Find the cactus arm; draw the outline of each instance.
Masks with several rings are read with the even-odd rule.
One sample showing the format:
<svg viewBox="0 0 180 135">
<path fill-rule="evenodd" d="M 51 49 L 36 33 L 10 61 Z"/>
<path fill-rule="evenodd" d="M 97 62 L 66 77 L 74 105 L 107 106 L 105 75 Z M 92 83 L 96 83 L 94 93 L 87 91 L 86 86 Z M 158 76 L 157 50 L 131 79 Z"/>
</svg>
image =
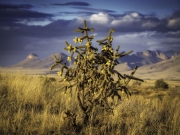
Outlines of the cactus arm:
<svg viewBox="0 0 180 135">
<path fill-rule="evenodd" d="M 128 89 L 124 86 L 120 87 L 123 89 L 127 96 L 127 97 L 131 96 L 131 94 Z"/>
<path fill-rule="evenodd" d="M 58 66 L 60 64 L 58 63 L 54 64 L 53 67 L 52 65 L 50 69 L 52 70 Z"/>
<path fill-rule="evenodd" d="M 135 80 L 139 81 L 144 82 L 144 80 L 131 76 L 124 74 L 124 77 Z"/>
<path fill-rule="evenodd" d="M 92 101 L 93 103 L 98 100 L 101 95 L 103 92 L 103 88 L 101 88 L 98 94 L 93 97 Z"/>
<path fill-rule="evenodd" d="M 55 62 L 59 62 L 59 61 L 56 56 L 57 55 L 52 55 L 54 56 L 54 60 Z"/>
<path fill-rule="evenodd" d="M 95 29 L 93 28 L 91 28 L 90 31 L 91 32 L 95 31 Z"/>
<path fill-rule="evenodd" d="M 113 71 L 119 76 L 117 77 L 125 79 L 125 77 L 121 75 L 118 71 L 114 70 Z"/>
<path fill-rule="evenodd" d="M 136 71 L 138 67 L 137 65 L 132 72 L 130 76 L 131 77 L 133 76 Z M 131 78 L 130 79 L 129 77 L 127 81 L 125 81 L 125 85 L 123 86 L 125 86 L 130 82 Z"/>
<path fill-rule="evenodd" d="M 108 39 L 106 38 L 102 39 L 104 40 L 99 40 L 95 41 L 100 43 L 98 44 L 100 44 Z"/>
<path fill-rule="evenodd" d="M 117 54 L 116 56 L 118 57 L 122 57 L 127 55 L 133 52 L 133 50 L 130 51 L 122 54 Z"/>
<path fill-rule="evenodd" d="M 62 56 L 61 55 L 60 60 L 55 56 L 57 55 L 52 55 L 54 56 L 54 60 L 55 64 L 52 66 L 51 66 L 50 70 L 51 68 L 51 70 L 55 68 L 60 64 L 62 64 L 60 63 L 64 60 L 62 60 Z"/>
<path fill-rule="evenodd" d="M 108 32 L 108 37 L 111 37 L 111 34 L 116 30 L 114 29 L 110 29 L 109 34 Z"/>
<path fill-rule="evenodd" d="M 74 32 L 82 32 L 82 30 L 78 28 L 77 30 L 74 30 Z"/>
<path fill-rule="evenodd" d="M 80 108 L 81 108 L 85 113 L 86 109 L 83 104 L 80 98 L 80 92 L 77 92 L 77 97 Z"/>
<path fill-rule="evenodd" d="M 88 113 L 92 110 L 93 106 L 93 105 L 94 104 L 89 101 L 86 102 L 86 103 L 88 107 L 87 106 L 86 113 Z"/>
</svg>

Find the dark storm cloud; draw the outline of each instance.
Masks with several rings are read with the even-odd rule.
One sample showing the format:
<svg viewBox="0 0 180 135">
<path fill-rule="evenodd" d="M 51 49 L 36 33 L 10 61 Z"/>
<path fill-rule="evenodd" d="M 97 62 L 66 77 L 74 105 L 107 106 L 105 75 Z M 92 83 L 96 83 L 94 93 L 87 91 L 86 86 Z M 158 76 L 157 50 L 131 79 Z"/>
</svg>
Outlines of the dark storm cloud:
<svg viewBox="0 0 180 135">
<path fill-rule="evenodd" d="M 180 18 L 180 8 L 179 10 L 176 10 L 172 13 L 173 14 L 167 17 L 171 19 L 177 18 Z"/>
<path fill-rule="evenodd" d="M 175 10 L 175 12 L 171 15 L 165 18 L 165 19 L 167 22 L 167 27 L 175 31 L 178 30 L 180 30 L 180 10 Z"/>
<path fill-rule="evenodd" d="M 31 9 L 33 6 L 29 4 L 22 4 L 18 5 L 12 4 L 6 4 L 0 3 L 0 10 L 5 9 Z"/>
<path fill-rule="evenodd" d="M 0 28 L 0 37 L 5 40 L 10 39 L 13 37 L 21 37 L 23 39 L 24 37 L 29 38 L 49 38 L 64 37 L 69 35 L 74 32 L 73 31 L 72 28 L 70 31 L 71 26 L 68 26 L 68 25 L 70 21 L 60 20 L 59 20 L 45 26 L 31 26 L 23 25 L 23 24 L 16 28 L 4 27 Z"/>
<path fill-rule="evenodd" d="M 82 10 L 95 11 L 101 12 L 112 13 L 116 12 L 116 11 L 104 9 L 100 9 L 87 7 L 70 7 L 76 9 L 80 10 L 78 9 Z"/>
<path fill-rule="evenodd" d="M 28 4 L 22 4 L 18 5 L 14 4 L 0 4 L 0 26 L 18 27 L 21 25 L 16 22 L 25 21 L 41 21 L 45 19 L 51 19 L 52 16 L 53 18 L 53 14 L 42 13 L 34 11 L 28 10 L 26 10 L 32 7 L 32 6 Z"/>
<path fill-rule="evenodd" d="M 93 14 L 96 14 L 98 12 L 84 11 L 78 11 L 76 12 L 60 12 L 57 14 L 63 16 L 72 15 L 85 16 L 89 16 Z"/>
<path fill-rule="evenodd" d="M 13 18 L 20 19 L 35 18 L 46 18 L 54 16 L 52 14 L 42 13 L 34 11 L 26 10 L 1 10 L 0 14 L 0 18 L 3 20 L 4 19 Z"/>
<path fill-rule="evenodd" d="M 90 4 L 85 2 L 69 2 L 65 3 L 54 3 L 50 5 L 64 6 L 90 6 Z"/>
</svg>

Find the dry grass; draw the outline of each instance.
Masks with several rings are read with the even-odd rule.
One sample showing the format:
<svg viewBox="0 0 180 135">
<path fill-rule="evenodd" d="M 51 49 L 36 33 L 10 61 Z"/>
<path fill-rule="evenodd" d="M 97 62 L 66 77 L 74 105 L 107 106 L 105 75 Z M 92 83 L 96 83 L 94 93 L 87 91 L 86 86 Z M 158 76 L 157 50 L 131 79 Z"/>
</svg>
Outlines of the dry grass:
<svg viewBox="0 0 180 135">
<path fill-rule="evenodd" d="M 64 83 L 59 83 L 57 79 L 55 82 L 44 77 L 32 76 L 24 74 L 10 74 L 0 73 L 0 134 L 54 134 L 59 135 L 68 134 L 101 135 L 99 134 L 120 135 L 180 135 L 180 101 L 179 103 L 180 96 L 179 87 L 172 87 L 167 90 L 159 89 L 160 90 L 155 89 L 151 86 L 146 85 L 136 86 L 131 86 L 130 89 L 133 93 L 132 97 L 128 100 L 122 99 L 119 105 L 115 106 L 113 111 L 115 115 L 108 115 L 105 111 L 95 108 L 95 112 L 92 117 L 92 122 L 87 126 L 82 125 L 82 113 L 79 109 L 76 99 L 75 89 L 74 88 L 71 94 L 68 90 L 65 95 L 63 90 L 56 90 L 66 84 Z M 78 114 L 77 119 L 77 125 L 76 129 L 72 127 L 68 127 L 63 119 L 63 112 L 69 110 L 69 109 Z"/>
</svg>

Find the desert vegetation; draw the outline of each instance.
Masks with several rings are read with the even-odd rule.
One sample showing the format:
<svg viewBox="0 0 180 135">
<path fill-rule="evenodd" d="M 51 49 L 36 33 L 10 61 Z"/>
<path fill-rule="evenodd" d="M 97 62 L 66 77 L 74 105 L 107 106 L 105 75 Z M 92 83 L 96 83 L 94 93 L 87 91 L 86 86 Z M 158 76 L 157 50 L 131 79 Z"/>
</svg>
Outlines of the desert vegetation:
<svg viewBox="0 0 180 135">
<path fill-rule="evenodd" d="M 168 83 L 166 83 L 163 79 L 160 79 L 156 80 L 155 84 L 155 88 L 161 88 L 168 89 L 169 87 Z"/>
<path fill-rule="evenodd" d="M 58 89 L 66 85 L 66 82 L 59 84 L 59 78 L 55 79 L 48 79 L 48 77 L 42 76 L 32 76 L 24 74 L 9 74 L 1 73 L 0 76 L 0 125 L 0 134 L 60 134 L 88 134 L 106 134 L 129 135 L 152 135 L 150 134 L 157 135 L 176 135 L 180 134 L 180 127 L 179 129 L 180 121 L 180 101 L 179 103 L 180 96 L 179 87 L 171 87 L 165 91 L 162 89 L 157 89 L 153 87 L 135 86 L 127 86 L 132 93 L 132 97 L 127 100 L 123 98 L 118 105 L 114 107 L 113 114 L 109 115 L 98 107 L 96 108 L 96 113 L 94 113 L 94 119 L 86 127 L 83 123 L 83 112 L 79 109 L 76 94 L 69 91 L 65 92 Z M 66 123 L 65 119 L 66 115 L 65 112 L 70 109 L 76 114 L 76 126 L 70 126 L 71 124 Z"/>
<path fill-rule="evenodd" d="M 61 66 L 60 70 L 56 73 L 60 76 L 63 76 L 63 71 L 65 70 L 64 78 L 60 81 L 65 81 L 69 83 L 69 84 L 63 87 L 67 92 L 68 88 L 72 93 L 72 87 L 76 87 L 77 99 L 79 107 L 84 115 L 83 117 L 84 125 L 89 125 L 94 113 L 97 113 L 95 108 L 97 107 L 109 114 L 113 113 L 114 98 L 117 97 L 119 101 L 122 99 L 122 95 L 119 93 L 125 93 L 128 99 L 131 94 L 128 89 L 127 86 L 131 79 L 144 82 L 142 79 L 137 78 L 133 76 L 139 66 L 136 66 L 130 75 L 123 75 L 113 68 L 120 63 L 117 60 L 117 59 L 125 56 L 133 52 L 133 51 L 119 53 L 120 46 L 117 46 L 117 49 L 114 51 L 112 44 L 113 39 L 112 34 L 115 30 L 114 29 L 110 29 L 108 36 L 101 40 L 96 40 L 102 48 L 100 52 L 96 52 L 99 50 L 92 46 L 92 42 L 91 42 L 94 38 L 94 36 L 88 36 L 88 31 L 92 32 L 96 29 L 90 28 L 86 25 L 86 21 L 84 19 L 84 28 L 77 27 L 79 28 L 73 32 L 79 32 L 84 33 L 84 36 L 79 37 L 75 37 L 73 42 L 82 44 L 83 40 L 86 40 L 86 44 L 82 46 L 77 46 L 70 44 L 66 41 L 65 43 L 67 47 L 63 48 L 72 54 L 66 58 L 69 61 L 71 61 L 74 54 L 77 53 L 74 64 L 76 68 L 67 67 L 65 61 L 64 63 L 61 55 L 59 59 L 55 54 L 54 57 L 54 63 L 51 68 L 51 70 L 55 68 L 59 65 Z M 69 122 L 73 123 L 73 126 L 76 126 L 76 114 L 69 110 L 64 114 L 66 114 Z M 108 103 L 108 98 L 112 98 L 112 103 Z M 117 79 L 114 78 L 116 75 Z"/>
</svg>

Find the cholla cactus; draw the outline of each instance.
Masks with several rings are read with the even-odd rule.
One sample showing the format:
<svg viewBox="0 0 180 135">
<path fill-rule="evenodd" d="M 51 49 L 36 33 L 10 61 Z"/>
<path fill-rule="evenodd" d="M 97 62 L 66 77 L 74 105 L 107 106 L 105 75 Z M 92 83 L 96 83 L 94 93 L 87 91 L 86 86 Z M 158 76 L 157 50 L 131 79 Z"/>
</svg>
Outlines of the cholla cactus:
<svg viewBox="0 0 180 135">
<path fill-rule="evenodd" d="M 51 70 L 57 66 L 59 63 L 61 66 L 60 72 L 58 72 L 58 75 L 62 75 L 64 68 L 67 70 L 62 80 L 70 82 L 71 81 L 75 81 L 75 83 L 71 85 L 64 86 L 65 89 L 70 88 L 76 86 L 77 94 L 77 98 L 79 103 L 79 107 L 81 108 L 85 115 L 84 123 L 87 124 L 90 116 L 95 105 L 99 105 L 104 106 L 108 109 L 112 109 L 110 105 L 108 105 L 107 100 L 108 97 L 112 97 L 117 96 L 121 100 L 121 94 L 120 96 L 119 91 L 126 94 L 128 98 L 131 94 L 129 90 L 128 90 L 126 86 L 129 82 L 132 79 L 140 81 L 144 81 L 133 76 L 138 67 L 136 66 L 133 72 L 129 75 L 123 75 L 115 70 L 114 68 L 118 63 L 117 59 L 125 56 L 133 52 L 131 51 L 124 53 L 118 53 L 120 46 L 118 46 L 114 52 L 112 46 L 113 37 L 110 35 L 116 30 L 112 29 L 110 30 L 107 37 L 104 39 L 97 41 L 102 48 L 101 52 L 97 53 L 98 49 L 93 47 L 91 41 L 95 36 L 88 36 L 88 31 L 94 31 L 94 28 L 89 28 L 86 26 L 86 22 L 84 19 L 84 28 L 77 27 L 79 28 L 73 32 L 80 32 L 85 34 L 81 38 L 75 37 L 74 39 L 75 45 L 78 41 L 81 44 L 85 39 L 87 44 L 80 46 L 75 46 L 66 42 L 67 48 L 64 49 L 68 51 L 73 53 L 67 59 L 70 61 L 72 58 L 74 53 L 77 53 L 74 64 L 77 66 L 73 69 L 66 66 L 66 63 L 62 64 L 62 56 L 59 61 L 55 56 L 55 64 L 51 68 Z M 119 79 L 114 80 L 113 76 L 117 75 Z"/>
</svg>

